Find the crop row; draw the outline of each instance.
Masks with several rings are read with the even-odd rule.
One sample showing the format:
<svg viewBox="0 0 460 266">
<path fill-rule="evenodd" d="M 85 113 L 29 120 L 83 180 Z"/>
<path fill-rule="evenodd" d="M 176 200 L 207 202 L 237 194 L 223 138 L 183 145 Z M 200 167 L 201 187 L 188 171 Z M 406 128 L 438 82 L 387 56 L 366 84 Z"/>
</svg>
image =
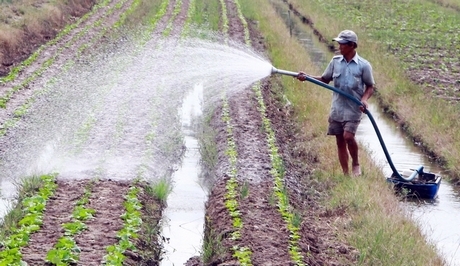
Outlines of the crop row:
<svg viewBox="0 0 460 266">
<path fill-rule="evenodd" d="M 284 186 L 284 176 L 285 172 L 283 160 L 278 151 L 276 144 L 276 137 L 271 125 L 270 119 L 267 116 L 266 109 L 262 94 L 260 82 L 258 82 L 252 86 L 259 104 L 258 109 L 262 117 L 263 127 L 267 136 L 267 142 L 270 152 L 270 156 L 272 167 L 270 172 L 274 179 L 274 193 L 278 202 L 277 204 L 278 210 L 286 223 L 289 231 L 289 253 L 292 259 L 297 265 L 301 266 L 305 265 L 303 261 L 303 256 L 298 244 L 300 237 L 299 231 L 301 218 L 296 214 L 292 212 L 292 208 L 289 203 L 289 196 L 288 191 Z M 248 25 L 242 13 L 238 0 L 234 0 L 237 6 L 240 19 L 245 29 L 245 42 L 249 47 L 251 43 L 249 32 Z"/>
<path fill-rule="evenodd" d="M 230 168 L 228 174 L 229 178 L 226 183 L 225 205 L 229 213 L 232 220 L 232 225 L 235 229 L 231 234 L 230 240 L 236 241 L 241 238 L 241 231 L 243 228 L 243 222 L 241 212 L 239 209 L 238 198 L 238 194 L 237 165 L 236 167 L 238 155 L 233 133 L 233 126 L 232 126 L 228 103 L 226 99 L 223 99 L 222 115 L 222 119 L 226 125 L 227 139 L 227 147 L 225 153 L 229 157 Z M 241 265 L 252 265 L 251 260 L 251 252 L 250 248 L 236 244 L 232 248 L 234 254 L 233 256 L 237 258 Z"/>
<path fill-rule="evenodd" d="M 244 224 L 238 202 L 238 191 L 239 183 L 237 177 L 238 176 L 237 163 L 238 157 L 237 148 L 233 133 L 233 128 L 228 100 L 225 95 L 222 100 L 223 101 L 222 108 L 222 121 L 226 124 L 227 142 L 225 153 L 229 159 L 230 167 L 228 174 L 229 178 L 226 183 L 225 205 L 231 218 L 232 224 L 234 229 L 230 237 L 231 241 L 238 241 L 241 237 L 241 231 L 243 228 Z M 251 256 L 252 252 L 249 247 L 236 244 L 232 246 L 233 255 L 241 265 L 247 266 L 252 265 Z M 224 40 L 228 40 L 229 21 L 227 15 L 227 8 L 225 0 L 220 1 L 222 13 L 222 31 L 227 38 Z"/>
<path fill-rule="evenodd" d="M 125 197 L 124 205 L 125 211 L 121 216 L 124 223 L 122 228 L 117 234 L 117 238 L 120 240 L 117 244 L 106 247 L 107 254 L 104 258 L 104 265 L 112 265 L 114 266 L 123 265 L 125 257 L 124 253 L 127 250 L 137 251 L 135 245 L 132 241 L 135 239 L 138 239 L 138 233 L 140 230 L 142 224 L 141 213 L 142 205 L 138 198 L 139 188 L 133 186 L 129 188 L 129 192 Z"/>
<path fill-rule="evenodd" d="M 72 221 L 61 225 L 64 230 L 64 235 L 59 238 L 57 242 L 51 250 L 49 250 L 46 256 L 46 262 L 48 262 L 58 266 L 64 266 L 78 262 L 80 250 L 74 238 L 78 234 L 84 231 L 87 227 L 85 221 L 94 217 L 96 210 L 86 207 L 90 199 L 92 187 L 94 186 L 94 182 L 89 182 L 85 189 L 83 195 L 76 203 L 72 213 Z"/>
<path fill-rule="evenodd" d="M 176 1 L 174 8 L 173 13 L 164 31 L 163 32 L 163 36 L 169 36 L 173 28 L 173 23 L 176 17 L 180 12 L 182 7 L 182 1 Z"/>
<path fill-rule="evenodd" d="M 298 214 L 294 212 L 289 202 L 289 193 L 284 184 L 284 178 L 285 172 L 284 163 L 276 145 L 276 136 L 271 126 L 271 122 L 267 116 L 266 109 L 261 91 L 259 86 L 254 86 L 253 88 L 259 103 L 258 109 L 262 115 L 263 127 L 266 133 L 268 146 L 269 146 L 272 168 L 270 172 L 274 179 L 274 193 L 278 202 L 277 204 L 278 210 L 286 223 L 289 231 L 289 253 L 295 264 L 300 266 L 304 265 L 302 252 L 298 244 L 300 237 L 299 231 L 302 218 Z"/>
</svg>

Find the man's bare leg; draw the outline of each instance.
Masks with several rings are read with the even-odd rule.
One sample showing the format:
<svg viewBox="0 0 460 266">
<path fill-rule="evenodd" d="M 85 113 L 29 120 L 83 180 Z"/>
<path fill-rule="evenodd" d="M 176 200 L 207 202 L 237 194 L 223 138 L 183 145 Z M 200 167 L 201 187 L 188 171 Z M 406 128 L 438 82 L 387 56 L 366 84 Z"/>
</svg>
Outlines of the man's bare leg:
<svg viewBox="0 0 460 266">
<path fill-rule="evenodd" d="M 343 136 L 348 148 L 348 152 L 349 152 L 352 159 L 352 174 L 353 176 L 357 176 L 361 175 L 361 171 L 359 163 L 358 150 L 359 150 L 358 145 L 356 141 L 355 136 L 352 132 L 345 131 Z"/>
<path fill-rule="evenodd" d="M 347 147 L 347 143 L 344 137 L 344 135 L 336 135 L 336 142 L 338 150 L 338 155 L 339 161 L 341 165 L 343 172 L 345 175 L 349 175 L 349 170 L 348 163 L 349 157 Z"/>
</svg>

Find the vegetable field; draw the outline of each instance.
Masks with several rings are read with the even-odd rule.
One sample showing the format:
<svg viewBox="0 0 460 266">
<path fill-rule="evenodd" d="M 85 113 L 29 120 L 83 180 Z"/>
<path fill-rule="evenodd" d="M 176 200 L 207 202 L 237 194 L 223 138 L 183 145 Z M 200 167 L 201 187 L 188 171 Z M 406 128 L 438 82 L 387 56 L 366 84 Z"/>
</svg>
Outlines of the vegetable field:
<svg viewBox="0 0 460 266">
<path fill-rule="evenodd" d="M 211 39 L 222 44 L 236 42 L 272 61 L 282 68 L 319 72 L 298 42 L 289 37 L 289 32 L 274 11 L 271 1 L 209 0 L 99 0 L 71 19 L 51 37 L 44 40 L 26 56 L 10 64 L 3 63 L 0 87 L 0 181 L 14 183 L 17 188 L 11 209 L 3 219 L 0 229 L 0 265 L 160 265 L 167 240 L 161 235 L 162 220 L 168 195 L 174 189 L 172 177 L 184 153 L 184 138 L 178 113 L 186 91 L 181 86 L 193 86 L 195 81 L 183 79 L 184 73 L 160 76 L 161 71 L 174 63 L 187 65 L 178 58 L 162 57 L 157 53 L 172 54 L 173 44 L 194 38 Z M 435 250 L 394 203 L 398 200 L 389 187 L 382 185 L 382 174 L 363 151 L 364 178 L 351 179 L 337 171 L 334 144 L 323 136 L 330 95 L 284 77 L 268 77 L 235 94 L 226 94 L 230 82 L 222 72 L 221 83 L 216 84 L 218 93 L 203 91 L 204 98 L 219 98 L 210 105 L 204 105 L 203 116 L 198 118 L 193 129 L 200 143 L 202 177 L 210 184 L 205 208 L 202 246 L 198 256 L 190 258 L 186 265 L 443 265 Z M 411 1 L 400 1 L 384 12 L 372 12 L 372 5 L 385 5 L 377 1 L 279 1 L 307 18 L 327 50 L 334 46 L 323 38 L 336 35 L 338 24 L 347 19 L 369 46 L 379 42 L 388 56 L 400 58 L 392 67 L 408 81 L 421 86 L 421 95 L 431 95 L 437 100 L 456 102 L 459 95 L 456 84 L 458 66 L 453 55 L 457 48 L 456 15 L 448 10 L 444 13 L 424 12 L 427 6 L 440 6 L 433 2 L 419 6 Z M 384 90 L 377 97 L 387 110 L 399 118 L 408 131 L 417 128 L 419 121 L 406 113 Z M 412 88 L 393 84 L 380 63 L 376 63 L 376 77 L 405 98 Z M 433 142 L 426 141 L 423 146 L 447 165 L 456 160 L 446 154 L 436 153 Z M 317 17 L 308 7 L 313 6 L 323 14 L 340 14 L 333 23 Z M 341 13 L 343 2 L 354 6 L 351 13 Z M 417 17 L 425 17 L 424 29 L 418 28 Z M 198 73 L 200 81 L 209 78 L 206 73 Z M 0 59 L 4 61 L 7 50 L 1 50 Z M 424 32 L 414 39 L 410 32 Z M 41 0 L 36 6 L 50 8 Z M 11 191 L 0 191 L 3 198 Z M 410 7 L 411 16 L 404 12 Z M 456 126 L 443 124 L 447 129 Z"/>
</svg>

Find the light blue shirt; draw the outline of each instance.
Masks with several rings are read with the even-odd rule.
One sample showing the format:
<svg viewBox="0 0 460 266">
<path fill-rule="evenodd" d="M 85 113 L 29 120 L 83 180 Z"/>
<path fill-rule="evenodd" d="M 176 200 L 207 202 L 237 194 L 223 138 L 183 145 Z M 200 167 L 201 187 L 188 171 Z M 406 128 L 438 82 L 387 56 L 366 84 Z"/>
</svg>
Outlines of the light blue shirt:
<svg viewBox="0 0 460 266">
<path fill-rule="evenodd" d="M 341 54 L 333 57 L 328 66 L 322 75 L 323 79 L 328 80 L 333 80 L 334 87 L 356 97 L 360 101 L 367 86 L 372 86 L 375 84 L 372 72 L 372 67 L 370 63 L 356 53 L 356 54 L 350 62 L 347 62 Z M 351 100 L 335 92 L 334 92 L 331 106 L 330 117 L 331 119 L 339 122 L 350 121 L 358 121 L 361 119 L 362 113 L 357 104 Z"/>
</svg>

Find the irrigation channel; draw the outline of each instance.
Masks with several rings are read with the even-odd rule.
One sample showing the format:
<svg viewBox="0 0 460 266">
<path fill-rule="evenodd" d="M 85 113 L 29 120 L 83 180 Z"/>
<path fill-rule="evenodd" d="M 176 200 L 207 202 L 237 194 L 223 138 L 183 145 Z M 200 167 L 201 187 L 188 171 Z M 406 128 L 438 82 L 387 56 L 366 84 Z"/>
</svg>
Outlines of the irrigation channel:
<svg viewBox="0 0 460 266">
<path fill-rule="evenodd" d="M 378 107 L 371 105 L 369 109 L 377 122 L 379 129 L 396 168 L 400 171 L 409 170 L 423 165 L 427 171 L 438 173 L 444 176 L 437 198 L 433 200 L 404 200 L 399 203 L 406 212 L 421 228 L 428 241 L 436 245 L 438 251 L 449 265 L 460 265 L 460 228 L 458 224 L 460 217 L 460 190 L 452 186 L 442 172 L 439 166 L 429 160 L 420 149 L 413 144 L 395 124 L 391 119 L 386 117 Z M 315 60 L 320 68 L 324 68 L 332 56 L 315 37 L 310 27 L 306 25 L 297 17 L 293 15 L 286 4 L 279 0 L 273 0 L 272 3 L 283 20 L 291 31 L 293 36 L 303 43 L 306 50 Z M 363 116 L 363 120 L 357 133 L 357 137 L 362 146 L 367 148 L 376 164 L 382 166 L 382 170 L 385 176 L 390 176 L 392 172 L 373 127 L 367 116 Z M 381 186 L 385 186 L 384 179 Z"/>
<path fill-rule="evenodd" d="M 180 112 L 182 126 L 182 130 L 185 136 L 185 145 L 186 151 L 180 167 L 174 174 L 172 178 L 173 185 L 173 189 L 167 200 L 167 207 L 164 214 L 164 222 L 162 234 L 167 240 L 165 244 L 165 254 L 160 265 L 182 265 L 190 258 L 194 256 L 199 256 L 202 248 L 203 230 L 205 213 L 204 204 L 207 198 L 207 191 L 206 180 L 201 179 L 199 163 L 200 157 L 198 140 L 195 136 L 196 121 L 202 118 L 203 85 L 197 84 L 192 91 L 188 93 L 183 102 Z"/>
</svg>

